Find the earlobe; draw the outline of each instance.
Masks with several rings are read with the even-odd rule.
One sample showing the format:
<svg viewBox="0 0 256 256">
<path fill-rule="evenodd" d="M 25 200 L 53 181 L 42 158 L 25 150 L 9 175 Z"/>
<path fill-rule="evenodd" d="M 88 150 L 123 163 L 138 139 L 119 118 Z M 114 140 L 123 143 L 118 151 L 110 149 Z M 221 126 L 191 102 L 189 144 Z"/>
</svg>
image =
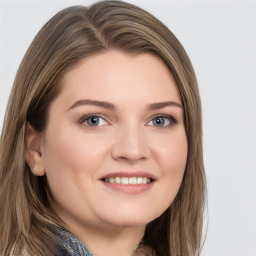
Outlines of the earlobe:
<svg viewBox="0 0 256 256">
<path fill-rule="evenodd" d="M 29 166 L 32 173 L 36 176 L 43 176 L 46 174 L 45 173 L 40 145 L 40 134 L 34 130 L 34 129 L 28 122 L 27 124 L 25 138 L 26 145 L 25 154 L 26 161 Z"/>
<path fill-rule="evenodd" d="M 39 165 L 34 165 L 33 168 L 30 168 L 32 173 L 36 176 L 44 176 L 45 174 L 45 172 L 43 166 Z"/>
</svg>

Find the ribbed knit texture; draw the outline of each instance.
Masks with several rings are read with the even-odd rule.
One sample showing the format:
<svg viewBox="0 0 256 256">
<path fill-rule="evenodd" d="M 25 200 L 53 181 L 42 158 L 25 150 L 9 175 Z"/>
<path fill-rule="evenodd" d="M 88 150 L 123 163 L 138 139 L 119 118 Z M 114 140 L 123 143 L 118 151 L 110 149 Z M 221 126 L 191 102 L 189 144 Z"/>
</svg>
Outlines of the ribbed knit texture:
<svg viewBox="0 0 256 256">
<path fill-rule="evenodd" d="M 78 239 L 72 234 L 71 233 L 64 229 L 60 229 L 58 232 L 59 237 L 60 241 L 61 251 L 58 256 L 93 256 L 92 254 L 86 246 Z"/>
</svg>

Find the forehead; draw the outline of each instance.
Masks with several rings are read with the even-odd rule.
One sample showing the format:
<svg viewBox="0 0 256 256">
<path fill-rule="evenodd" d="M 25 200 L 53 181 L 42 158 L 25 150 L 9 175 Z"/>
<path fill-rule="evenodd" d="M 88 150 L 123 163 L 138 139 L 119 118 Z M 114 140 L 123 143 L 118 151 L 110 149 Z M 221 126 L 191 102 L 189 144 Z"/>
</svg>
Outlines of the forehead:
<svg viewBox="0 0 256 256">
<path fill-rule="evenodd" d="M 132 101 L 136 99 L 139 101 L 147 100 L 162 101 L 175 100 L 181 103 L 180 96 L 177 87 L 177 85 L 170 71 L 160 58 L 152 54 L 147 53 L 131 54 L 116 50 L 113 50 L 93 55 L 84 59 L 75 67 L 66 73 L 63 79 L 63 89 L 60 96 L 66 96 L 70 101 L 77 100 L 84 97 L 86 98 L 91 97 L 102 100 L 102 96 L 106 100 L 110 101 L 119 99 Z"/>
</svg>

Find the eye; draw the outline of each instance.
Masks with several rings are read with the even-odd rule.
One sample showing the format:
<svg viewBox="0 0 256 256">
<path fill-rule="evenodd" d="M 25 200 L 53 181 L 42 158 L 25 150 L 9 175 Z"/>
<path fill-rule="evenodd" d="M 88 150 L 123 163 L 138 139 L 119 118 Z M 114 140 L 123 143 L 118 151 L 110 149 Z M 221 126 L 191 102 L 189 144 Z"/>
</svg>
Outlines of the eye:
<svg viewBox="0 0 256 256">
<path fill-rule="evenodd" d="M 173 124 L 177 123 L 175 119 L 171 116 L 157 116 L 151 120 L 148 124 L 148 125 L 158 127 L 167 127 L 172 125 Z"/>
<path fill-rule="evenodd" d="M 88 126 L 95 126 L 93 127 L 103 126 L 108 124 L 106 120 L 103 118 L 97 115 L 89 115 L 91 116 L 86 116 L 79 120 L 78 122 L 81 124 L 83 124 L 83 123 Z"/>
</svg>

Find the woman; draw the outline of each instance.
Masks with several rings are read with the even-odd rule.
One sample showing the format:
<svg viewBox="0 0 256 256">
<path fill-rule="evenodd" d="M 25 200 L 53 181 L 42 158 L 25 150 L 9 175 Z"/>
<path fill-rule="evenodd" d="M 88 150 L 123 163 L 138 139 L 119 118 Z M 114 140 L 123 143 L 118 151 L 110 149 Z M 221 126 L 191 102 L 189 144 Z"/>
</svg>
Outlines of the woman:
<svg viewBox="0 0 256 256">
<path fill-rule="evenodd" d="M 1 138 L 0 201 L 0 229 L 2 233 L 0 240 L 0 255 L 157 255 L 199 255 L 201 243 L 205 182 L 202 153 L 201 110 L 198 88 L 193 68 L 185 51 L 173 34 L 159 21 L 147 12 L 133 5 L 118 1 L 103 1 L 88 7 L 77 6 L 65 9 L 53 17 L 40 31 L 27 51 L 18 71 L 8 105 Z"/>
</svg>

